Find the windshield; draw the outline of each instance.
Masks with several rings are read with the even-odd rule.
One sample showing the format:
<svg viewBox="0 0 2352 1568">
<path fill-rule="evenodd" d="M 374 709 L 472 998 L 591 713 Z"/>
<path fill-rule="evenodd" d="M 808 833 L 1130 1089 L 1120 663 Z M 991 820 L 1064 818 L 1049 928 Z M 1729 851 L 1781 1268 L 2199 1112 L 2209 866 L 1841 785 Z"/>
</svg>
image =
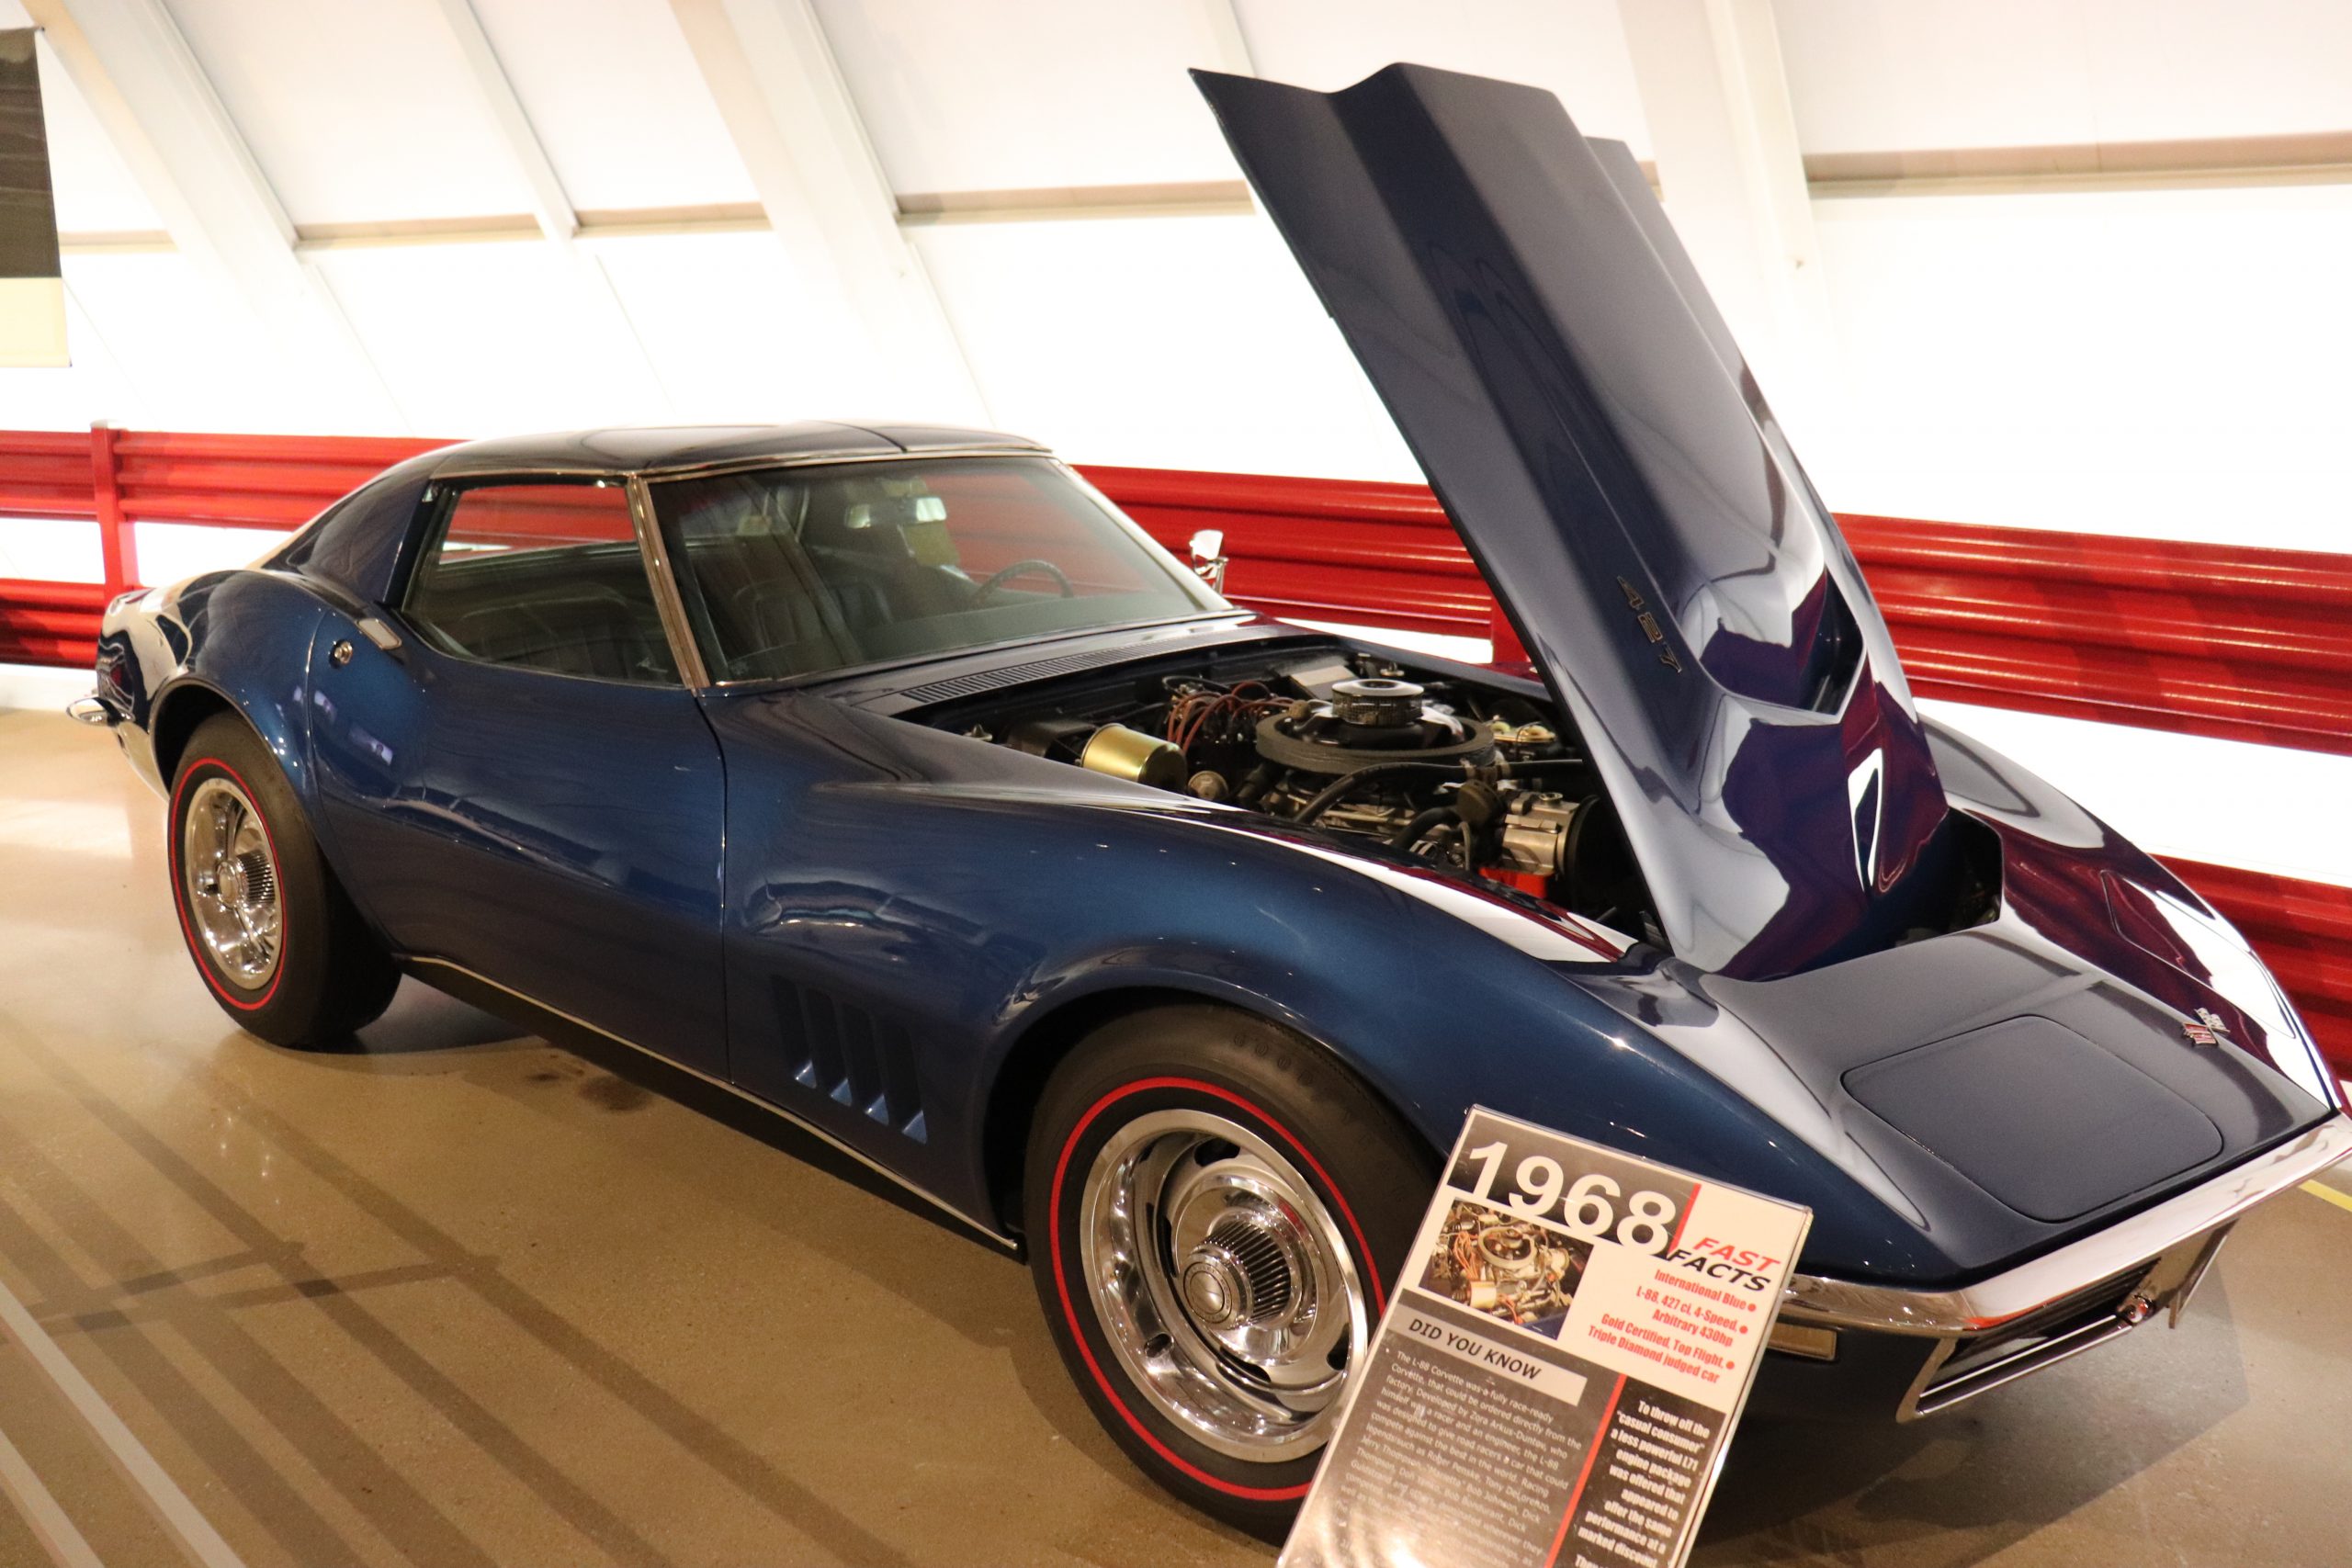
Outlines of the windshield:
<svg viewBox="0 0 2352 1568">
<path fill-rule="evenodd" d="M 652 484 L 653 505 L 712 679 L 725 681 L 798 676 L 1072 631 L 1164 620 L 1226 608 L 1224 602 L 1057 464 L 1042 458 L 988 457 L 782 468 Z"/>
</svg>

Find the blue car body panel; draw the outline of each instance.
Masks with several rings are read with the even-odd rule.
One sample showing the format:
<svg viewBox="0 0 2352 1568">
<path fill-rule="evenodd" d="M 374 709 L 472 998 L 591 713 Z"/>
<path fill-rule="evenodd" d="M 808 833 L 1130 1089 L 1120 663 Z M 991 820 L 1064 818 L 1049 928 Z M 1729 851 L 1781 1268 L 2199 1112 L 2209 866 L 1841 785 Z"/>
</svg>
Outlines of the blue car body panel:
<svg viewBox="0 0 2352 1568">
<path fill-rule="evenodd" d="M 388 600 L 425 488 L 439 463 L 441 455 L 429 453 L 394 467 L 341 500 L 268 558 L 264 565 L 340 589 L 364 604 Z"/>
<path fill-rule="evenodd" d="M 1333 1045 L 1433 1143 L 1443 1142 L 1473 1102 L 1540 1103 L 1556 1123 L 1720 1169 L 1724 1150 L 1740 1150 L 1740 1179 L 1776 1190 L 1832 1188 L 1813 1152 L 1785 1140 L 1772 1147 L 1769 1123 L 1689 1058 L 1658 1048 L 1561 973 L 1616 962 L 1605 946 L 1555 962 L 1532 956 L 1369 872 L 1385 864 L 1231 809 L 1183 805 L 1156 792 L 806 694 L 719 697 L 712 706 L 739 807 L 729 820 L 729 950 L 732 1056 L 740 1082 L 865 1151 L 910 1171 L 968 1213 L 995 1202 L 979 1129 L 1002 1062 L 1024 1033 L 1055 1010 L 1109 991 L 1172 993 L 1244 1005 Z M 1816 1222 L 1862 1232 L 1882 1256 L 1904 1245 L 1885 1212 L 1864 1201 Z M 890 1052 L 909 1052 L 903 1089 L 891 1081 Z M 877 1064 L 859 1078 L 857 1056 L 871 1050 Z"/>
<path fill-rule="evenodd" d="M 97 694 L 121 720 L 126 753 L 141 777 L 161 791 L 170 783 L 155 759 L 152 737 L 158 716 L 184 703 L 209 712 L 224 705 L 243 715 L 277 760 L 296 795 L 308 807 L 315 807 L 315 784 L 309 760 L 308 674 L 311 630 L 326 614 L 325 603 L 300 581 L 260 571 L 212 572 L 117 600 L 104 618 L 96 653 Z"/>
<path fill-rule="evenodd" d="M 374 647 L 341 612 L 331 611 L 318 632 L 311 728 L 320 824 L 352 896 L 398 952 L 458 958 L 486 977 L 710 1076 L 726 1075 L 726 1029 L 718 927 L 725 785 L 718 750 L 695 696 L 685 690 L 578 679 L 456 659 L 413 640 L 396 657 Z M 350 663 L 338 669 L 323 654 L 336 641 L 351 644 Z"/>
<path fill-rule="evenodd" d="M 2197 1104 L 2206 1141 L 2165 1171 L 2188 1179 L 2242 1157 L 2324 1114 L 2325 1090 L 2301 1040 L 2269 1042 L 2287 1073 L 2246 1053 L 2192 1049 L 2165 1007 L 2064 943 L 2091 949 L 2130 976 L 2124 944 L 2075 934 L 2076 911 L 2030 898 L 1992 923 L 1774 982 L 1738 982 L 1649 949 L 1542 961 L 1372 874 L 1381 854 L 873 713 L 814 693 L 720 694 L 710 710 L 730 768 L 728 931 L 732 1060 L 740 1082 L 928 1184 L 968 1213 L 986 1212 L 990 1170 L 978 1137 L 1002 1058 L 1041 1015 L 1101 989 L 1161 990 L 1229 1001 L 1278 1018 L 1338 1051 L 1437 1145 L 1478 1102 L 1765 1191 L 1804 1194 L 1816 1212 L 1808 1258 L 1844 1277 L 1941 1282 L 1968 1277 L 2143 1201 L 2150 1180 L 2111 1190 L 2053 1222 L 2021 1214 L 1855 1102 L 1839 1080 L 1849 1070 L 2029 1010 L 2111 1044 L 2174 1101 Z M 2023 1126 L 1980 1167 L 2085 1165 L 2085 1153 Z M 1950 1092 L 1974 1095 L 1996 1130 L 2018 1121 L 2002 1083 L 1976 1081 L 1960 1063 Z M 2135 878 L 2171 879 L 2120 841 L 2111 852 Z M 2099 1121 L 2098 1106 L 2074 1105 L 2079 1128 Z"/>
</svg>

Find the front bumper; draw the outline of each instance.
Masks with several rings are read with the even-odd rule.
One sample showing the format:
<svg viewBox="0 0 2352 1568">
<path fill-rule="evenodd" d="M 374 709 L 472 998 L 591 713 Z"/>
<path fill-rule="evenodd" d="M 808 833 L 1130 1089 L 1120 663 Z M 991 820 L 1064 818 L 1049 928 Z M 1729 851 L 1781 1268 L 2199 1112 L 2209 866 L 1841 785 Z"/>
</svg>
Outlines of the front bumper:
<svg viewBox="0 0 2352 1568">
<path fill-rule="evenodd" d="M 1811 1384 L 1848 1404 L 1859 1385 L 1899 1386 L 1898 1421 L 1930 1415 L 2117 1337 L 2162 1312 L 2175 1324 L 2235 1221 L 2264 1201 L 2300 1184 L 2352 1153 L 2352 1119 L 2340 1113 L 2204 1183 L 2075 1242 L 1975 1284 L 1947 1291 L 1921 1291 L 1798 1275 L 1790 1284 L 1780 1319 L 1793 1332 L 1775 1337 L 1789 1353 L 1772 1359 L 1785 1366 L 1810 1353 L 1820 1365 L 1774 1379 L 1785 1395 Z M 1890 1382 L 1907 1373 L 1907 1387 Z"/>
</svg>

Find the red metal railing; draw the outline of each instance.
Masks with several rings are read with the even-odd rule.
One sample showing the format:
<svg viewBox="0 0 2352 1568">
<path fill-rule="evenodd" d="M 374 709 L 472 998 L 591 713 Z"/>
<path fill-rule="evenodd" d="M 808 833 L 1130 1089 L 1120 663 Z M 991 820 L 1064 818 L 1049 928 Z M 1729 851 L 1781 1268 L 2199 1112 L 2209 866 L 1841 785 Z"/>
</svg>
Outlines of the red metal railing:
<svg viewBox="0 0 2352 1568">
<path fill-rule="evenodd" d="M 1898 644 L 1912 686 L 1923 695 L 2304 749 L 2352 754 L 2352 557 L 1849 515 L 1839 519 Z M 1275 614 L 1472 636 L 1488 635 L 1494 602 L 1432 494 L 1419 486 L 1099 468 L 1087 474 L 1165 544 L 1179 545 L 1198 528 L 1224 529 L 1235 595 Z"/>
<path fill-rule="evenodd" d="M 174 523 L 278 531 L 291 531 L 339 496 L 392 463 L 442 443 L 398 438 L 265 436 L 130 432 L 97 426 L 87 433 L 0 432 L 0 517 L 81 520 L 96 525 L 103 578 L 99 584 L 0 579 L 0 662 L 88 665 L 103 605 L 115 594 L 140 583 L 136 525 Z"/>
<path fill-rule="evenodd" d="M 1840 519 L 1897 641 L 1914 688 L 1925 695 L 2352 755 L 2352 557 L 2075 535 L 1858 515 Z M 439 444 L 422 440 L 162 434 L 103 430 L 83 433 L 0 433 L 0 516 L 81 519 L 97 525 L 105 581 L 101 585 L 0 580 L 0 661 L 86 665 L 103 603 L 139 580 L 135 525 L 172 522 L 288 531 L 384 466 Z M 1223 530 L 1235 598 L 1279 615 L 1495 638 L 1499 657 L 1517 650 L 1483 581 L 1429 490 L 1412 485 L 1094 467 L 1086 475 L 1164 543 L 1179 548 L 1200 528 Z M 2180 869 L 2260 947 L 2339 1064 L 2352 1073 L 2352 890 L 2189 863 Z"/>
<path fill-rule="evenodd" d="M 1896 638 L 1913 685 L 1926 695 L 2335 753 L 2352 753 L 2352 556 L 1962 525 L 1871 516 L 1840 518 Z"/>
<path fill-rule="evenodd" d="M 1255 608 L 1286 617 L 1373 624 L 1399 629 L 1475 637 L 1488 636 L 1496 621 L 1494 598 L 1432 493 L 1423 486 L 1088 466 L 1085 476 L 1164 545 L 1182 552 L 1192 534 L 1203 529 L 1222 530 L 1229 561 L 1228 591 Z"/>
<path fill-rule="evenodd" d="M 104 585 L 34 580 L 0 580 L 0 662 L 86 667 L 93 662 L 95 640 L 101 613 L 111 595 Z"/>
</svg>

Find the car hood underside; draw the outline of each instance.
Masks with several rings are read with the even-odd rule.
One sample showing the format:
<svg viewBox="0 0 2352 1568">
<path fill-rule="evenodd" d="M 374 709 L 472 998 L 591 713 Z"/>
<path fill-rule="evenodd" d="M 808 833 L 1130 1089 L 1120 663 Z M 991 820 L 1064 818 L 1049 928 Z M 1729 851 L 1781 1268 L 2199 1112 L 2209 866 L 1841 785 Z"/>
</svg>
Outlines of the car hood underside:
<svg viewBox="0 0 2352 1568">
<path fill-rule="evenodd" d="M 1810 485 L 1652 193 L 1622 144 L 1587 141 L 1548 92 L 1401 64 L 1329 96 L 1242 76 L 1195 73 L 1253 186 L 1381 395 L 1546 680 L 1571 713 L 1624 818 L 1675 953 L 1706 969 L 1753 976 L 1786 974 L 1874 949 L 1937 919 L 1956 872 L 1943 793 L 1892 642 L 1831 517 Z"/>
</svg>

